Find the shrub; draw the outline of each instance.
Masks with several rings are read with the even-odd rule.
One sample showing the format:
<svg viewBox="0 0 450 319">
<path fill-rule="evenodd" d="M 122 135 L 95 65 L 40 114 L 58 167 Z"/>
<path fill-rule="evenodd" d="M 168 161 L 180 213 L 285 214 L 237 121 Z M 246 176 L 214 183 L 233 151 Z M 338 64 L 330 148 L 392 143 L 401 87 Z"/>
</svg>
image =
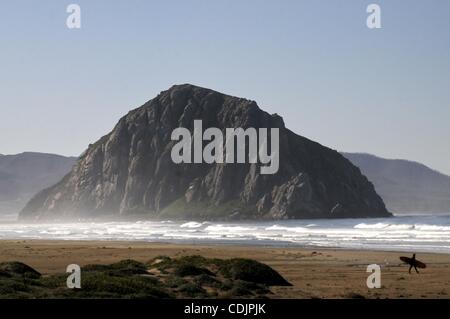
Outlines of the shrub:
<svg viewBox="0 0 450 319">
<path fill-rule="evenodd" d="M 266 265 L 253 260 L 238 258 L 240 259 L 232 259 L 228 261 L 224 261 L 219 271 L 226 277 L 236 280 L 241 280 L 256 283 L 263 284 L 269 286 L 291 286 L 291 284 L 284 279 L 281 275 L 270 267 Z"/>
<path fill-rule="evenodd" d="M 19 262 L 4 262 L 0 263 L 0 272 L 7 276 L 8 275 L 12 275 L 21 276 L 27 278 L 40 278 L 41 274 L 37 271 L 31 267 L 23 263 Z"/>
</svg>

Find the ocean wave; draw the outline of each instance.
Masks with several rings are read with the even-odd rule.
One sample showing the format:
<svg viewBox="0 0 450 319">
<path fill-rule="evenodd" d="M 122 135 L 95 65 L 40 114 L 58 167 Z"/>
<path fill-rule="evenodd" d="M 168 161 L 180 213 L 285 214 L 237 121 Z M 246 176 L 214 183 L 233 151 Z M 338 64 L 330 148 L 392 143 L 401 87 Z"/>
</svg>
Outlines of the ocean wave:
<svg viewBox="0 0 450 319">
<path fill-rule="evenodd" d="M 369 229 L 380 230 L 380 229 L 387 230 L 407 230 L 428 231 L 450 231 L 450 226 L 433 225 L 423 224 L 398 224 L 380 223 L 370 224 L 362 223 L 354 226 L 355 229 L 364 229 L 371 230 Z"/>
<path fill-rule="evenodd" d="M 352 228 L 359 229 L 380 229 L 385 228 L 391 224 L 383 223 L 370 224 L 362 223 L 361 223 L 356 225 Z"/>
<path fill-rule="evenodd" d="M 211 225 L 205 228 L 206 233 L 207 232 L 228 232 L 226 233 L 233 232 L 241 232 L 254 231 L 258 229 L 254 227 L 237 226 L 223 225 Z"/>
<path fill-rule="evenodd" d="M 303 227 L 290 227 L 277 225 L 273 225 L 268 227 L 267 227 L 264 229 L 270 231 L 274 230 L 278 231 L 283 230 L 281 231 L 298 232 L 306 232 L 310 231 L 310 229 Z"/>
<path fill-rule="evenodd" d="M 187 222 L 185 223 L 181 225 L 180 224 L 180 228 L 198 228 L 203 226 L 204 224 L 205 223 L 193 222 Z"/>
<path fill-rule="evenodd" d="M 428 225 L 416 225 L 415 229 L 422 231 L 446 231 L 450 232 L 450 226 L 446 226 Z"/>
<path fill-rule="evenodd" d="M 422 217 L 398 217 L 382 219 L 309 220 L 295 220 L 271 222 L 236 222 L 158 221 L 83 223 L 39 224 L 0 223 L 0 239 L 89 240 L 125 240 L 193 242 L 211 243 L 232 242 L 249 244 L 280 245 L 313 245 L 323 247 L 329 247 L 401 250 L 407 249 L 413 251 L 429 251 L 450 252 L 450 218 L 426 216 Z"/>
<path fill-rule="evenodd" d="M 362 223 L 354 226 L 355 229 L 380 229 L 401 230 L 410 230 L 415 229 L 416 225 L 404 224 L 396 224 L 382 223 L 370 224 Z"/>
</svg>

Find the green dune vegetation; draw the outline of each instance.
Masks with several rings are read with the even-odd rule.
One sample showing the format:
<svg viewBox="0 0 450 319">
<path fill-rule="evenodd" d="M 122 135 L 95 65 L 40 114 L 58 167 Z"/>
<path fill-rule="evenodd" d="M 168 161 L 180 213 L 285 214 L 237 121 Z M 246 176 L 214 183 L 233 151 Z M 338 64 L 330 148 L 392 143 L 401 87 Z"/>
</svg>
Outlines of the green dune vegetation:
<svg viewBox="0 0 450 319">
<path fill-rule="evenodd" d="M 288 282 L 278 273 L 269 266 L 250 259 L 210 259 L 199 256 L 188 256 L 177 258 L 162 256 L 143 263 L 132 260 L 123 260 L 119 262 L 107 265 L 95 264 L 87 265 L 81 268 L 81 289 L 67 289 L 66 281 L 69 274 L 64 273 L 45 276 L 29 266 L 19 262 L 6 262 L 0 263 L 0 298 L 118 298 L 137 298 L 142 299 L 153 298 L 267 298 L 271 295 L 270 286 L 291 286 Z"/>
</svg>

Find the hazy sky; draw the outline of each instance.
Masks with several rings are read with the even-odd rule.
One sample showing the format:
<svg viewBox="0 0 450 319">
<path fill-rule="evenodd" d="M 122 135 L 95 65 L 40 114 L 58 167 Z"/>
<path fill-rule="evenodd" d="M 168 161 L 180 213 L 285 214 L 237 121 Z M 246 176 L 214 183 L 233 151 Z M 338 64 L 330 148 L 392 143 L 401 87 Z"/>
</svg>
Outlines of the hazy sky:
<svg viewBox="0 0 450 319">
<path fill-rule="evenodd" d="M 331 0 L 327 1 L 203 0 L 157 1 L 43 0 L 37 1 L 0 1 L 0 153 L 7 154 L 28 151 L 52 152 L 67 155 L 79 155 L 89 144 L 110 131 L 121 116 L 131 109 L 139 106 L 173 84 L 190 83 L 215 89 L 222 92 L 255 100 L 265 110 L 282 115 L 288 127 L 298 133 L 337 150 L 367 152 L 385 157 L 417 160 L 450 175 L 450 0 L 396 1 Z M 82 29 L 72 31 L 66 27 L 66 7 L 71 3 L 80 4 L 82 11 Z M 382 12 L 382 29 L 371 30 L 366 27 L 366 6 L 371 3 L 380 4 Z"/>
</svg>

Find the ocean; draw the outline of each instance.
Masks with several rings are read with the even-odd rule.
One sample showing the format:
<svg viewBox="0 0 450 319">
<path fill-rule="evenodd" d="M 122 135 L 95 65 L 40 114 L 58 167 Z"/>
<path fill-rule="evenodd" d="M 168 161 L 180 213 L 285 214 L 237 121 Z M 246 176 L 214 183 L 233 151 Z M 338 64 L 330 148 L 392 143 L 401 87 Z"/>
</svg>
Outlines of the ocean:
<svg viewBox="0 0 450 319">
<path fill-rule="evenodd" d="M 253 222 L 226 222 L 164 221 L 108 222 L 40 224 L 26 224 L 11 222 L 0 223 L 0 239 L 16 240 L 33 239 L 58 240 L 103 240 L 163 242 L 198 244 L 234 244 L 313 247 L 378 250 L 450 253 L 450 214 L 446 215 L 410 216 L 399 216 L 391 218 L 354 219 L 326 220 L 297 220 Z"/>
</svg>

